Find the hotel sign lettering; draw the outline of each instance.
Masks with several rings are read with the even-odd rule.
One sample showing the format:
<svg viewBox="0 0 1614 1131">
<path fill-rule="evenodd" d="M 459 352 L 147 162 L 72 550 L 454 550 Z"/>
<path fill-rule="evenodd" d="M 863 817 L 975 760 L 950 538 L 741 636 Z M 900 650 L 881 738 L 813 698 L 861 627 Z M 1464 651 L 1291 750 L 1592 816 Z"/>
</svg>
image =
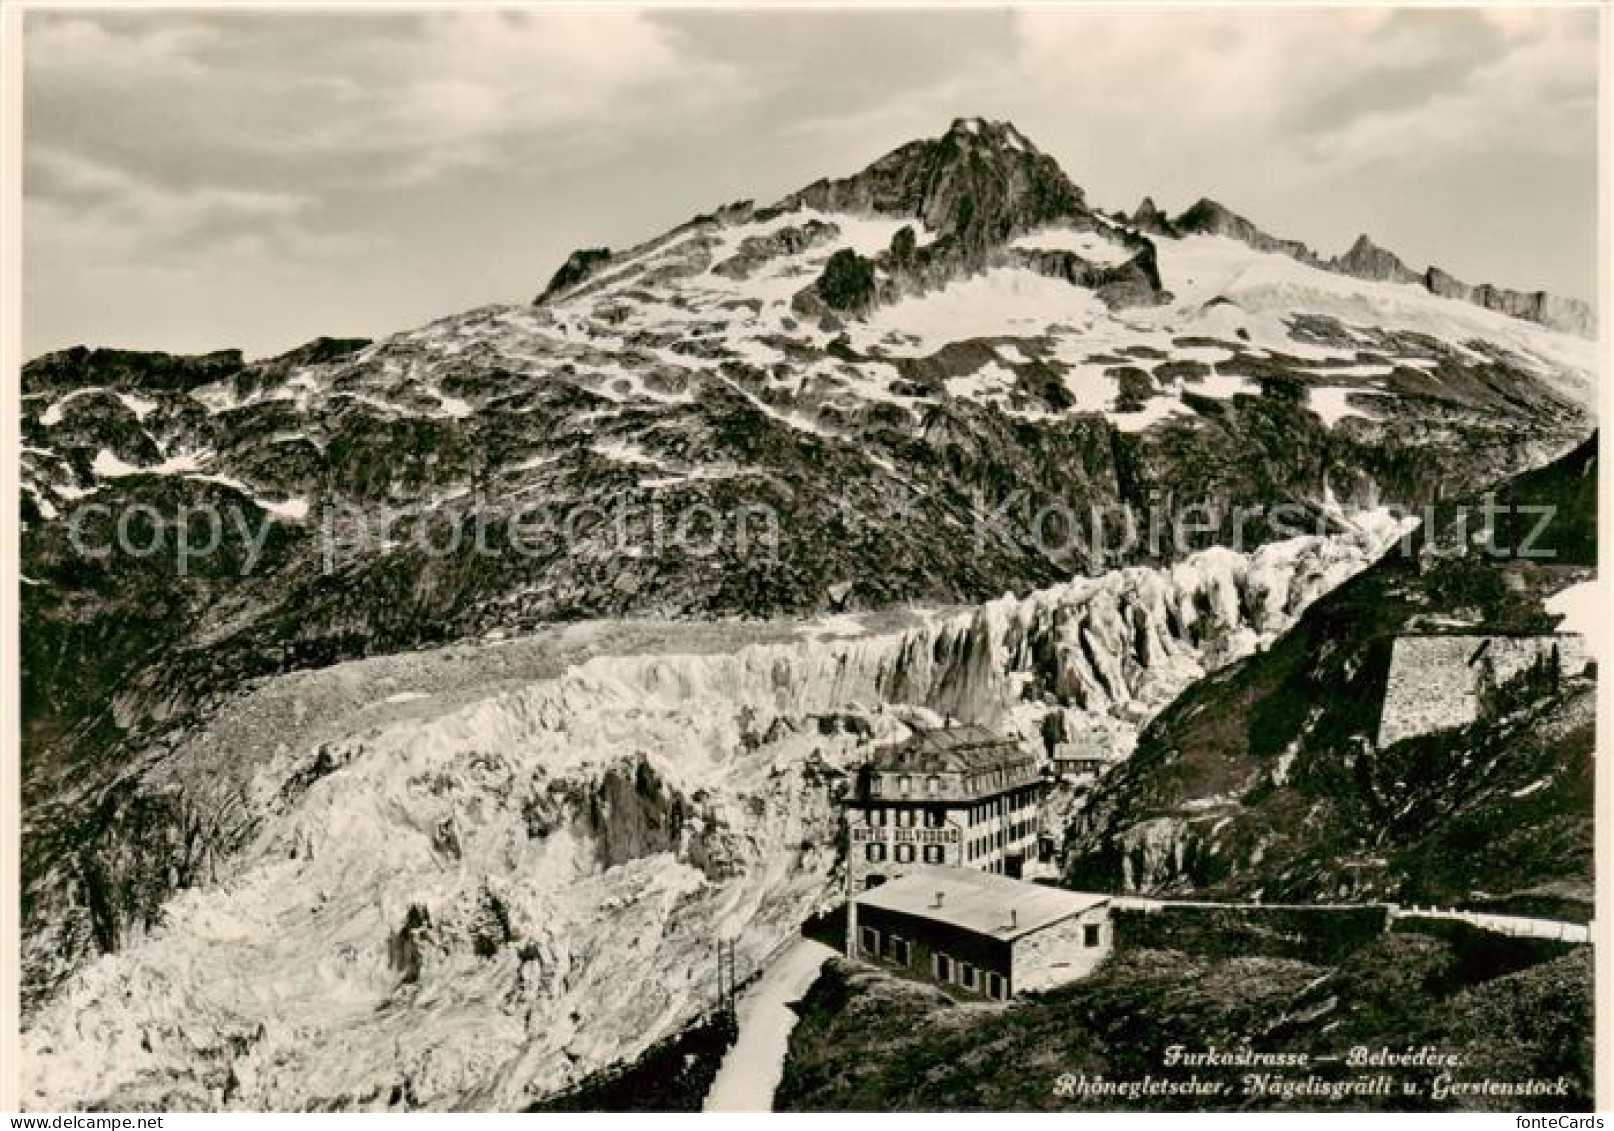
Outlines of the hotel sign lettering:
<svg viewBox="0 0 1614 1131">
<path fill-rule="evenodd" d="M 880 841 L 891 843 L 934 844 L 958 844 L 961 839 L 961 831 L 956 827 L 937 828 L 881 826 L 855 826 L 850 830 L 852 842 L 856 844 Z"/>
</svg>

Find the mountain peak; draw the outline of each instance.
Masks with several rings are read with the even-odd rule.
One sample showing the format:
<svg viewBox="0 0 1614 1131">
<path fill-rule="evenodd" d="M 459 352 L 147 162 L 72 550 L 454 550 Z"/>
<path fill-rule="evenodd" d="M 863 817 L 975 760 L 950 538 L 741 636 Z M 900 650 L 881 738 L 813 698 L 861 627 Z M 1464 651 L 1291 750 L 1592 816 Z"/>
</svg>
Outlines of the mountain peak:
<svg viewBox="0 0 1614 1131">
<path fill-rule="evenodd" d="M 1218 202 L 1208 197 L 1202 197 L 1174 219 L 1175 226 L 1185 231 L 1233 236 L 1237 238 L 1245 238 L 1259 231 L 1252 222 Z"/>
<path fill-rule="evenodd" d="M 1180 232 L 1225 236 L 1242 242 L 1258 250 L 1284 254 L 1313 266 L 1320 266 L 1321 262 L 1311 249 L 1299 241 L 1278 238 L 1269 234 L 1244 217 L 1211 198 L 1203 197 L 1173 220 L 1173 226 Z"/>
<path fill-rule="evenodd" d="M 1084 192 L 1070 181 L 1054 159 L 1038 150 L 1013 124 L 972 117 L 955 119 L 941 137 L 912 141 L 888 153 L 852 177 L 816 182 L 789 198 L 824 210 L 883 214 L 916 218 L 940 237 L 952 236 L 969 249 L 998 244 L 1037 225 L 1087 215 Z"/>
<path fill-rule="evenodd" d="M 1002 148 L 1014 151 L 1035 153 L 1039 152 L 1036 147 L 1011 121 L 994 121 L 977 117 L 962 117 L 954 119 L 946 135 L 967 146 Z"/>
<path fill-rule="evenodd" d="M 1375 243 L 1367 234 L 1359 235 L 1348 251 L 1333 261 L 1333 269 L 1358 278 L 1381 281 L 1410 282 L 1418 280 L 1419 276 L 1411 270 L 1393 253 Z"/>
<path fill-rule="evenodd" d="M 1164 215 L 1150 196 L 1145 196 L 1133 213 L 1129 221 L 1138 230 L 1155 235 L 1175 235 L 1176 231 L 1168 218 Z"/>
</svg>

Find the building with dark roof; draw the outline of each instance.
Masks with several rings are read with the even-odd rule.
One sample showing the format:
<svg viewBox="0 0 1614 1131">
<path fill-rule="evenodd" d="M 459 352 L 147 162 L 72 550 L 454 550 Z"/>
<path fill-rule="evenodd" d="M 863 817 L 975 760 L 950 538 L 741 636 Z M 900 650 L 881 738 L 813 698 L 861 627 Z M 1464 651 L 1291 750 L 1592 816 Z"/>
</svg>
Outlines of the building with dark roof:
<svg viewBox="0 0 1614 1131">
<path fill-rule="evenodd" d="M 1016 876 L 1035 851 L 1039 824 L 1038 807 L 1044 786 L 1035 755 L 1014 742 L 981 727 L 964 725 L 917 730 L 905 741 L 877 750 L 858 771 L 845 802 L 849 836 L 849 881 L 853 895 L 923 865 L 943 865 Z"/>
<path fill-rule="evenodd" d="M 1018 993 L 1048 989 L 1087 976 L 1114 946 L 1109 897 L 1035 884 L 970 869 L 922 868 L 854 896 L 852 907 L 856 931 L 847 949 L 850 957 L 935 983 L 958 995 L 1003 999 Z"/>
</svg>

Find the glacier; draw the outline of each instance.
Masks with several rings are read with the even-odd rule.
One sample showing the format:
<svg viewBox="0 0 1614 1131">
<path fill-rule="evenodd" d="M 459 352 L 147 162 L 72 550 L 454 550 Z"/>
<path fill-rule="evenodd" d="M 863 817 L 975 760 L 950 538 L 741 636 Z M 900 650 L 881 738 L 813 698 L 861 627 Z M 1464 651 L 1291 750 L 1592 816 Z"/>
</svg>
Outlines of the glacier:
<svg viewBox="0 0 1614 1131">
<path fill-rule="evenodd" d="M 351 707 L 308 731 L 271 727 L 294 741 L 249 743 L 221 719 L 138 770 L 140 789 L 183 794 L 190 811 L 237 814 L 233 837 L 214 848 L 201 880 L 170 892 L 155 922 L 129 925 L 114 951 L 85 957 L 24 1023 L 23 1100 L 30 1109 L 516 1109 L 642 1051 L 712 1006 L 715 939 L 734 940 L 742 974 L 761 966 L 811 914 L 835 904 L 841 881 L 837 787 L 861 753 L 919 721 L 984 721 L 1036 744 L 1050 714 L 1069 727 L 1106 729 L 1125 751 L 1142 725 L 1196 678 L 1265 646 L 1312 601 L 1371 563 L 1404 533 L 1404 523 L 1373 511 L 1345 534 L 1288 539 L 1245 553 L 1212 548 L 1165 568 L 1134 567 L 968 608 L 916 610 L 907 625 L 889 631 L 849 614 L 730 650 L 665 648 L 633 654 L 580 654 L 543 679 L 466 681 L 465 672 L 510 651 L 505 642 L 344 664 L 264 681 L 235 710 L 264 718 L 287 686 L 339 688 Z"/>
</svg>

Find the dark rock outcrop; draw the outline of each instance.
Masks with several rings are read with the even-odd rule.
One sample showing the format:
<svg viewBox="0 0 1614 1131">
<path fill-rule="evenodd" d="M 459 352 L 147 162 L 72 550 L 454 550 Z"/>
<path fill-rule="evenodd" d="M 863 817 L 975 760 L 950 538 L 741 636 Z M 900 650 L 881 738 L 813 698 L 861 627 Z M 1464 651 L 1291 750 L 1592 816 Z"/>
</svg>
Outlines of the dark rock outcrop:
<svg viewBox="0 0 1614 1131">
<path fill-rule="evenodd" d="M 586 280 L 611 258 L 610 248 L 596 247 L 575 250 L 555 273 L 543 292 L 534 300 L 535 304 L 541 304 L 557 293 L 567 290 Z"/>
<path fill-rule="evenodd" d="M 741 242 L 735 254 L 711 267 L 714 273 L 735 279 L 747 279 L 769 261 L 783 256 L 794 255 L 810 248 L 824 246 L 839 237 L 840 231 L 836 225 L 815 219 L 811 219 L 802 224 L 785 226 L 770 235 L 748 237 Z"/>
<path fill-rule="evenodd" d="M 841 249 L 831 257 L 814 287 L 818 295 L 828 307 L 838 312 L 857 313 L 866 310 L 873 300 L 875 291 L 874 263 L 850 249 Z"/>
<path fill-rule="evenodd" d="M 1048 277 L 1060 278 L 1075 285 L 1092 290 L 1111 307 L 1150 305 L 1160 301 L 1163 296 L 1154 248 L 1146 244 L 1137 249 L 1132 257 L 1118 264 L 1094 263 L 1073 252 L 1015 249 L 1015 259 L 1019 264 Z"/>
<path fill-rule="evenodd" d="M 21 390 L 24 395 L 64 392 L 96 386 L 118 386 L 132 391 L 185 392 L 235 375 L 247 367 L 241 351 L 232 349 L 197 355 L 177 355 L 160 352 L 113 349 L 90 349 L 78 346 L 40 356 L 22 366 Z"/>
<path fill-rule="evenodd" d="M 1488 284 L 1468 285 L 1437 267 L 1431 265 L 1419 280 L 1431 293 L 1464 301 L 1514 317 L 1536 322 L 1563 331 L 1589 337 L 1595 333 L 1596 319 L 1590 307 L 1582 302 L 1541 291 L 1523 292 Z"/>
</svg>

